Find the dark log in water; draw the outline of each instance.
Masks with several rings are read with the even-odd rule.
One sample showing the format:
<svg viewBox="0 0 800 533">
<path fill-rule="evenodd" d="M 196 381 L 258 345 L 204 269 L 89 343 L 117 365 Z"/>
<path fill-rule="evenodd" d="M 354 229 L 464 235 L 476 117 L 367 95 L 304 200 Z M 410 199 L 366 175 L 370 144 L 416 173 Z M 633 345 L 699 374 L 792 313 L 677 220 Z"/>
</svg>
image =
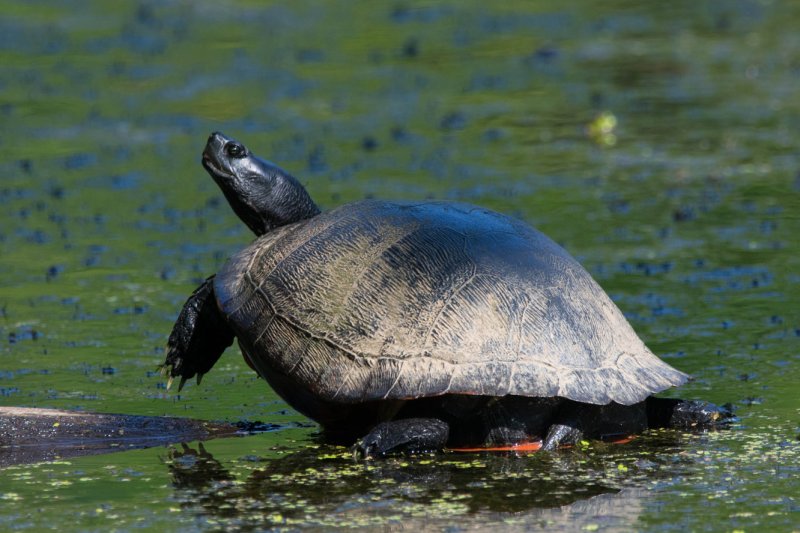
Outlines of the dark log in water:
<svg viewBox="0 0 800 533">
<path fill-rule="evenodd" d="M 231 436 L 242 432 L 239 425 L 180 418 L 87 413 L 35 408 L 0 407 L 0 468 L 11 465 L 55 460 L 78 456 L 99 454 L 164 445 L 172 443 L 202 440 L 223 436 Z"/>
</svg>

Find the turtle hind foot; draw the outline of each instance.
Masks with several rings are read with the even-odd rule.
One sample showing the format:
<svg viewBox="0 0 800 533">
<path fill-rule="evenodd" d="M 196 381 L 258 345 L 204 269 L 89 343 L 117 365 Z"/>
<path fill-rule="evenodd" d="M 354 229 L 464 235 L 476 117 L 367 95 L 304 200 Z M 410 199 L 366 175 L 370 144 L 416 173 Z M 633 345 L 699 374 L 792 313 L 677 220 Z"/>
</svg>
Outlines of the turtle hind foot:
<svg viewBox="0 0 800 533">
<path fill-rule="evenodd" d="M 687 430 L 721 429 L 727 427 L 736 420 L 733 410 L 732 405 L 728 404 L 718 406 L 710 402 L 698 400 L 684 400 L 649 397 L 647 401 L 648 428 L 671 428 Z"/>
<path fill-rule="evenodd" d="M 371 431 L 352 446 L 351 450 L 355 459 L 367 459 L 401 453 L 419 453 L 439 451 L 445 446 L 449 436 L 449 427 L 447 423 L 435 418 L 409 418 L 383 422 L 374 427 Z"/>
<path fill-rule="evenodd" d="M 682 401 L 675 406 L 670 421 L 670 427 L 682 429 L 714 429 L 723 428 L 729 426 L 735 419 L 732 409 L 730 404 L 719 406 L 709 402 L 697 400 L 690 401 Z"/>
<path fill-rule="evenodd" d="M 196 375 L 199 384 L 203 375 L 211 369 L 226 348 L 232 344 L 234 336 L 217 306 L 213 289 L 214 276 L 210 276 L 193 292 L 184 305 L 178 317 L 167 342 L 165 362 L 160 365 L 161 374 L 168 377 L 167 390 L 171 387 L 174 378 L 180 377 L 179 392 L 187 381 Z"/>
<path fill-rule="evenodd" d="M 554 451 L 562 446 L 567 446 L 576 444 L 581 441 L 584 435 L 577 421 L 566 421 L 563 423 L 558 423 L 552 424 L 549 428 L 546 437 L 543 439 L 540 451 Z"/>
</svg>

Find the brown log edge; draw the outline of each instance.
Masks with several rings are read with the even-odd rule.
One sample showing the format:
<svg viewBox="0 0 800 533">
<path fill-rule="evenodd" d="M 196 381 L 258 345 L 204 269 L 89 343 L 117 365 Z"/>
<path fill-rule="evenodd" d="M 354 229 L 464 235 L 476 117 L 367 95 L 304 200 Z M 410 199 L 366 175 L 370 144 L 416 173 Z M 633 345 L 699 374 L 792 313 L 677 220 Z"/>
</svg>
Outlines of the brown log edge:
<svg viewBox="0 0 800 533">
<path fill-rule="evenodd" d="M 25 464 L 158 446 L 175 443 L 209 439 L 224 436 L 232 436 L 240 432 L 239 427 L 232 424 L 183 418 L 90 413 L 37 408 L 5 407 L 0 406 L 0 468 L 20 464 Z"/>
</svg>

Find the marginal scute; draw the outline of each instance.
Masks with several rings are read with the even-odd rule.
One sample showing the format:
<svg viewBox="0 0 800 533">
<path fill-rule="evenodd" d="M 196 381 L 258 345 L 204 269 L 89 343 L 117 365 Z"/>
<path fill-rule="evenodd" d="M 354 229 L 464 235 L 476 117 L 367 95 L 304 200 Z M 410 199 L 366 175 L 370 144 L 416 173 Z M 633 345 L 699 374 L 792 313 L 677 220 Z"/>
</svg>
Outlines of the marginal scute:
<svg viewBox="0 0 800 533">
<path fill-rule="evenodd" d="M 215 291 L 221 309 L 261 372 L 278 372 L 325 400 L 348 402 L 388 399 L 398 400 L 445 394 L 514 395 L 537 397 L 559 396 L 586 403 L 630 405 L 664 389 L 684 383 L 688 378 L 653 355 L 636 335 L 615 304 L 580 265 L 546 236 L 514 219 L 469 205 L 435 202 L 413 204 L 367 201 L 346 206 L 269 232 L 233 258 L 215 278 Z"/>
</svg>

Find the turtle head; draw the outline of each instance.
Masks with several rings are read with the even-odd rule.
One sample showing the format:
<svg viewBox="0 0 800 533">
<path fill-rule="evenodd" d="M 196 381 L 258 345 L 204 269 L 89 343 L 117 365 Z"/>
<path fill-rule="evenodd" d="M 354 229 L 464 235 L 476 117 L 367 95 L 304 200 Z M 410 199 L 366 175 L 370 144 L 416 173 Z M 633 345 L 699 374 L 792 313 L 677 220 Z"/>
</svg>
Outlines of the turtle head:
<svg viewBox="0 0 800 533">
<path fill-rule="evenodd" d="M 221 189 L 234 211 L 247 226 L 257 235 L 261 235 L 275 228 L 312 217 L 321 212 L 301 184 L 287 172 L 272 163 L 255 156 L 241 143 L 218 132 L 211 134 L 202 155 L 202 164 Z"/>
</svg>

